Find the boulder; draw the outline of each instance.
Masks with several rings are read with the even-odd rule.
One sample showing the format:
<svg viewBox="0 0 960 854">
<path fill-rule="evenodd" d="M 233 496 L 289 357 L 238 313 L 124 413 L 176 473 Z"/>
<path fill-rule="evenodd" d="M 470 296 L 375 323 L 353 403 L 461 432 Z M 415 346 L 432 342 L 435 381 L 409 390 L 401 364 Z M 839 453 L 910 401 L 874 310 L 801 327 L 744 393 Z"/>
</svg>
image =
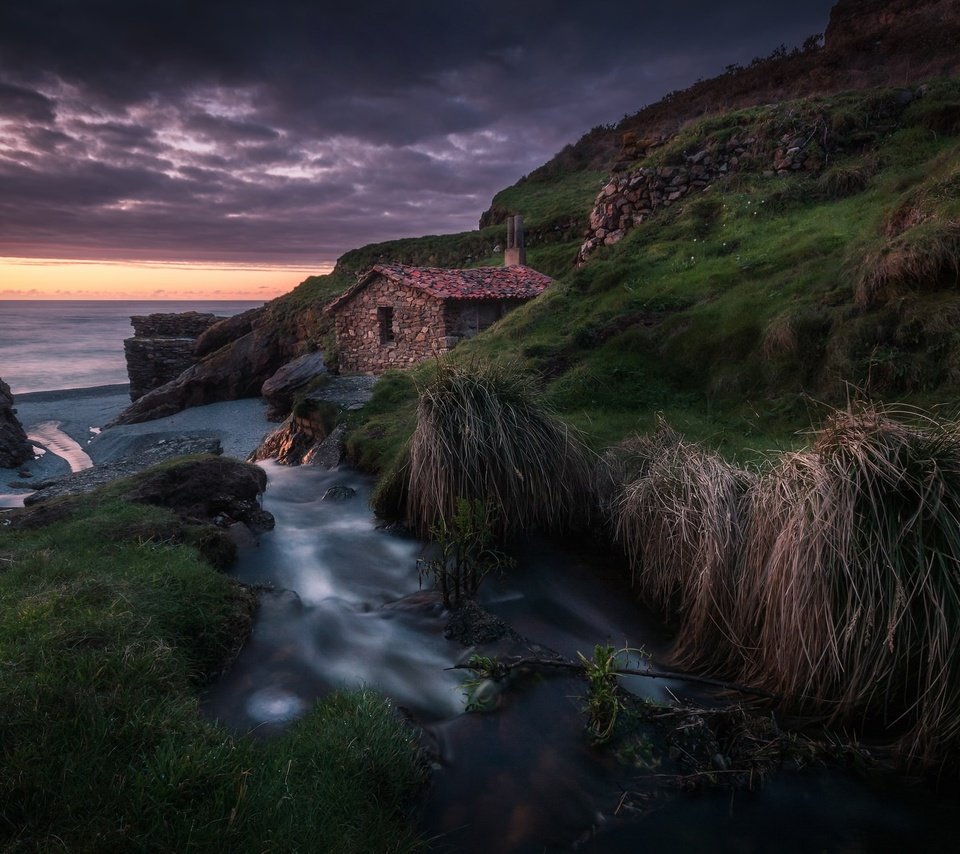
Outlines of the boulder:
<svg viewBox="0 0 960 854">
<path fill-rule="evenodd" d="M 0 468 L 14 468 L 34 458 L 34 453 L 23 428 L 16 416 L 16 410 L 13 406 L 13 397 L 9 386 L 0 378 Z"/>
<path fill-rule="evenodd" d="M 272 527 L 272 517 L 260 508 L 259 498 L 267 483 L 266 473 L 258 467 L 228 458 L 217 457 L 188 461 L 144 473 L 124 496 L 125 500 L 169 508 L 183 519 L 206 521 L 222 516 L 248 524 L 257 529 L 264 530 Z"/>
<path fill-rule="evenodd" d="M 268 419 L 277 420 L 285 417 L 290 411 L 297 393 L 303 391 L 317 378 L 327 374 L 322 352 L 313 352 L 300 357 L 284 365 L 263 383 L 260 392 L 269 405 Z"/>
</svg>

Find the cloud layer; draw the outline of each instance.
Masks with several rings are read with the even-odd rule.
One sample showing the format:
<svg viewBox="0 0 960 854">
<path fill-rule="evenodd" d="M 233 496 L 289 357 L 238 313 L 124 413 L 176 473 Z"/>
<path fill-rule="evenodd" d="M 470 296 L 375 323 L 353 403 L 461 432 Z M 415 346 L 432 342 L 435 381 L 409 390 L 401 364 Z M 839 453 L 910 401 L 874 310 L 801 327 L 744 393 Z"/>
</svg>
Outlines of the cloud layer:
<svg viewBox="0 0 960 854">
<path fill-rule="evenodd" d="M 321 264 L 366 241 L 471 229 L 493 195 L 595 125 L 617 120 L 668 91 L 824 29 L 831 1 L 816 0 L 775 10 L 761 0 L 575 3 L 562 0 L 371 2 L 360 0 L 334 7 L 285 0 L 214 2 L 92 2 L 36 0 L 0 5 L 0 256 Z"/>
</svg>

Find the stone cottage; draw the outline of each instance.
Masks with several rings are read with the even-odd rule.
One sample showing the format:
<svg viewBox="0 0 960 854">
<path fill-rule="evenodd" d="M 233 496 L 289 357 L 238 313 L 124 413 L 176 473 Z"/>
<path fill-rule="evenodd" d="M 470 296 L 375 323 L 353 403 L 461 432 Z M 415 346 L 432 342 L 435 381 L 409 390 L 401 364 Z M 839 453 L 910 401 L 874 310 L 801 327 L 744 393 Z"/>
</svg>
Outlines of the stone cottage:
<svg viewBox="0 0 960 854">
<path fill-rule="evenodd" d="M 327 306 L 325 312 L 333 314 L 341 372 L 375 374 L 390 368 L 405 367 L 448 351 L 459 342 L 490 326 L 512 309 L 542 293 L 552 283 L 550 278 L 520 263 L 509 266 L 468 269 L 446 269 L 389 264 L 376 265 L 360 277 L 356 284 Z"/>
</svg>

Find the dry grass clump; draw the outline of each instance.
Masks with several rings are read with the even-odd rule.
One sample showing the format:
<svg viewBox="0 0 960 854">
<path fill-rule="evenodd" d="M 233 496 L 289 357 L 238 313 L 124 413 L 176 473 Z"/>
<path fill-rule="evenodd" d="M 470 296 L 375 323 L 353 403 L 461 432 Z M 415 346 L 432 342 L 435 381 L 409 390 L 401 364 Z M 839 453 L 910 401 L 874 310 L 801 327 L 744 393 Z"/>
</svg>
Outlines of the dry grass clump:
<svg viewBox="0 0 960 854">
<path fill-rule="evenodd" d="M 878 173 L 881 165 L 878 158 L 873 156 L 863 158 L 859 160 L 836 165 L 825 171 L 817 180 L 817 188 L 822 196 L 829 199 L 841 199 L 864 191 L 869 184 L 871 178 Z"/>
<path fill-rule="evenodd" d="M 960 284 L 960 221 L 947 221 L 931 217 L 888 240 L 865 256 L 854 289 L 855 302 L 864 307 L 896 297 L 907 287 L 936 288 Z"/>
<path fill-rule="evenodd" d="M 584 523 L 591 511 L 593 475 L 590 454 L 579 438 L 541 403 L 532 383 L 517 371 L 499 366 L 478 365 L 462 366 L 442 361 L 433 380 L 421 392 L 417 410 L 417 425 L 409 443 L 407 465 L 396 468 L 396 476 L 405 479 L 407 522 L 424 534 L 440 521 L 450 522 L 456 514 L 459 501 L 483 501 L 489 509 L 491 527 L 500 536 L 531 528 L 548 529 Z M 403 487 L 390 489 L 395 495 L 403 493 Z"/>
<path fill-rule="evenodd" d="M 703 665 L 717 667 L 728 657 L 729 647 L 736 642 L 729 620 L 735 599 L 736 563 L 742 525 L 743 500 L 753 477 L 684 439 L 663 424 L 656 434 L 626 442 L 619 452 L 625 477 L 609 508 L 617 539 L 624 545 L 642 597 L 666 610 L 676 608 L 683 619 L 673 654 L 684 666 Z"/>
<path fill-rule="evenodd" d="M 915 427 L 896 420 L 892 412 L 869 407 L 835 413 L 817 435 L 812 451 L 787 454 L 755 487 L 743 551 L 743 568 L 735 619 L 751 636 L 743 678 L 784 696 L 786 704 L 839 721 L 857 720 L 878 723 L 902 733 L 899 744 L 906 758 L 926 764 L 943 758 L 943 751 L 960 745 L 960 437 L 954 425 L 927 420 Z"/>
<path fill-rule="evenodd" d="M 795 355 L 798 348 L 798 343 L 793 314 L 789 312 L 784 312 L 771 319 L 764 330 L 761 345 L 761 355 L 768 361 L 783 357 Z"/>
</svg>

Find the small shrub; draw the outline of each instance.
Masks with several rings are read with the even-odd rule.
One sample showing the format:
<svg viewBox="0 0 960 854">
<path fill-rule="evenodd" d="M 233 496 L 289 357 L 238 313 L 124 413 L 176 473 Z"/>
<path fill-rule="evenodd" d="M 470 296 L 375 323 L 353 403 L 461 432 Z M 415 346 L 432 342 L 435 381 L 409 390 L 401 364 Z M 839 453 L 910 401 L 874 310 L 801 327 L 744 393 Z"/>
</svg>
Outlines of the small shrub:
<svg viewBox="0 0 960 854">
<path fill-rule="evenodd" d="M 587 716 L 587 730 L 591 740 L 598 744 L 608 741 L 613 734 L 619 715 L 624 707 L 619 695 L 616 675 L 618 650 L 607 644 L 596 644 L 592 658 L 588 658 L 578 651 L 577 655 L 584 668 L 589 685 L 584 710 Z"/>
<path fill-rule="evenodd" d="M 487 575 L 512 565 L 514 561 L 494 547 L 489 504 L 478 500 L 468 501 L 460 499 L 453 519 L 448 522 L 441 517 L 429 532 L 437 545 L 438 554 L 433 558 L 419 561 L 421 580 L 424 574 L 432 575 L 442 595 L 444 607 L 454 609 L 477 594 L 480 584 Z"/>
</svg>

